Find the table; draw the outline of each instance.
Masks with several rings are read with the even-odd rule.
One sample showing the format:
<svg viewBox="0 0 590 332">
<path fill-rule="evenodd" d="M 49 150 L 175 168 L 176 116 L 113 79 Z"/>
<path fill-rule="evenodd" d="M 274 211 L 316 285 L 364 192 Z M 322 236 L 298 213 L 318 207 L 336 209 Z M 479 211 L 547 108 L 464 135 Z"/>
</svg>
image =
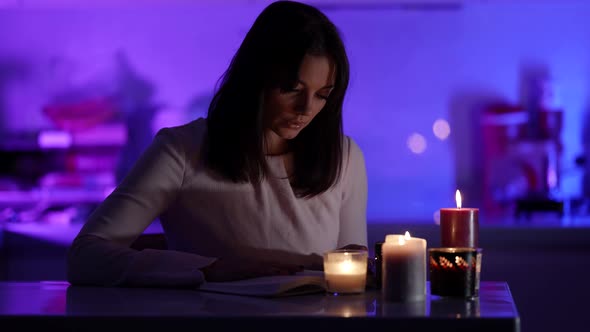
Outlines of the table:
<svg viewBox="0 0 590 332">
<path fill-rule="evenodd" d="M 209 293 L 189 289 L 115 288 L 71 286 L 67 282 L 55 281 L 35 282 L 0 282 L 0 326 L 16 326 L 21 330 L 37 329 L 41 331 L 56 330 L 111 331 L 117 329 L 130 329 L 140 331 L 168 331 L 185 330 L 196 331 L 206 323 L 214 324 L 216 330 L 236 327 L 240 330 L 282 330 L 287 327 L 294 329 L 326 331 L 376 331 L 385 329 L 389 331 L 520 331 L 520 319 L 508 285 L 504 282 L 481 282 L 480 297 L 474 300 L 450 299 L 429 295 L 426 301 L 410 304 L 383 302 L 378 290 L 371 290 L 359 295 L 333 296 L 324 293 L 281 298 L 268 299 Z"/>
</svg>

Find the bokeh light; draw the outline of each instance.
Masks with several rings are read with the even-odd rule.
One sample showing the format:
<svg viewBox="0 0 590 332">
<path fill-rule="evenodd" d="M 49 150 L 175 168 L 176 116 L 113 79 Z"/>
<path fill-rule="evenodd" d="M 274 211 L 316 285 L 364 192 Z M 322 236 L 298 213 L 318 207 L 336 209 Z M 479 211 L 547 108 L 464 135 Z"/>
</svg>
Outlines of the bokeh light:
<svg viewBox="0 0 590 332">
<path fill-rule="evenodd" d="M 417 133 L 413 133 L 408 137 L 407 141 L 407 145 L 410 150 L 415 154 L 419 154 L 423 153 L 426 149 L 427 145 L 426 140 L 423 135 Z"/>
<path fill-rule="evenodd" d="M 433 125 L 432 129 L 434 134 L 438 139 L 443 140 L 447 139 L 450 134 L 450 126 L 448 122 L 446 120 L 442 119 L 437 119 L 433 124 Z"/>
</svg>

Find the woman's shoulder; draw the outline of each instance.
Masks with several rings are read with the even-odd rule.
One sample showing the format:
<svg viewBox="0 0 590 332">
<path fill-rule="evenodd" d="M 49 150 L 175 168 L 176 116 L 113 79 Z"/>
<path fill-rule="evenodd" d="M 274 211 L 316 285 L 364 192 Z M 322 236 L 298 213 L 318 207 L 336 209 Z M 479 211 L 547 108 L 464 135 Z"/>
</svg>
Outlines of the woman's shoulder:
<svg viewBox="0 0 590 332">
<path fill-rule="evenodd" d="M 343 137 L 343 150 L 344 160 L 348 160 L 350 158 L 363 158 L 363 153 L 360 147 L 357 143 L 351 136 L 345 135 Z"/>
<path fill-rule="evenodd" d="M 362 150 L 355 140 L 351 137 L 345 135 L 343 139 L 343 177 L 348 178 L 351 173 L 355 173 L 360 169 L 364 168 L 365 160 Z"/>
<path fill-rule="evenodd" d="M 182 125 L 160 128 L 156 134 L 156 138 L 162 139 L 167 141 L 172 142 L 176 145 L 181 145 L 187 148 L 192 148 L 200 146 L 206 131 L 206 118 L 199 118 L 197 119 Z"/>
<path fill-rule="evenodd" d="M 195 137 L 202 136 L 206 129 L 206 118 L 199 118 L 184 124 L 175 126 L 168 127 L 164 127 L 158 130 L 158 134 L 162 134 L 181 136 L 190 136 Z"/>
</svg>

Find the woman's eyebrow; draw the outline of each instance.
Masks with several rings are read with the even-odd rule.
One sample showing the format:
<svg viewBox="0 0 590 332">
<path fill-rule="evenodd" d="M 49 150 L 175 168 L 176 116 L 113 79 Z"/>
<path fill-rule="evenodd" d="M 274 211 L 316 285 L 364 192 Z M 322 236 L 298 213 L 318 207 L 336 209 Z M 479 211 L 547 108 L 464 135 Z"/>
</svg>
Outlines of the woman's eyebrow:
<svg viewBox="0 0 590 332">
<path fill-rule="evenodd" d="M 320 89 L 320 90 L 327 89 L 329 89 L 334 88 L 334 84 L 330 84 L 325 86 L 321 88 Z M 305 86 L 307 86 L 307 84 L 303 81 L 299 79 L 298 78 L 297 82 Z"/>
</svg>

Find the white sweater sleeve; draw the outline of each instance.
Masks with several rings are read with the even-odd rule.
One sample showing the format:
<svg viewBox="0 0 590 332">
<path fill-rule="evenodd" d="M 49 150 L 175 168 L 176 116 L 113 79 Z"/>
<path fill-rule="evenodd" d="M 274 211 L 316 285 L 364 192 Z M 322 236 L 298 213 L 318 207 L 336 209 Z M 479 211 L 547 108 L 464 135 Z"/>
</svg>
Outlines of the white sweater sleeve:
<svg viewBox="0 0 590 332">
<path fill-rule="evenodd" d="M 338 248 L 350 244 L 367 245 L 367 223 L 366 216 L 368 187 L 364 156 L 358 145 L 349 137 L 345 140 L 344 149 L 348 152 L 344 156 L 343 178 L 342 203 L 340 211 L 340 227 L 338 243 Z"/>
<path fill-rule="evenodd" d="M 175 137 L 173 129 L 161 129 L 151 144 L 142 155 L 129 173 L 120 184 L 90 216 L 70 247 L 67 259 L 67 278 L 70 283 L 75 284 L 114 286 L 120 285 L 135 286 L 196 286 L 204 281 L 204 276 L 199 269 L 212 263 L 216 259 L 188 253 L 170 250 L 155 250 L 147 249 L 140 251 L 129 248 L 133 242 L 174 200 L 183 183 L 186 160 L 186 152 L 179 137 Z"/>
</svg>

